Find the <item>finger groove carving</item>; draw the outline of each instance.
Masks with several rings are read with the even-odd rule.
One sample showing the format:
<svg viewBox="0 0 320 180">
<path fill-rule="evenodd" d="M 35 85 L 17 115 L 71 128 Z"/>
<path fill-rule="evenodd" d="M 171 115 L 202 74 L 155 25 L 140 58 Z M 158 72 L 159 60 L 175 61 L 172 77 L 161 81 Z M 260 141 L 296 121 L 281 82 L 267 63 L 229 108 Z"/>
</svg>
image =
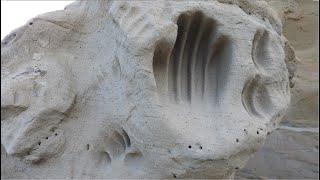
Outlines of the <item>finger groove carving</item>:
<svg viewBox="0 0 320 180">
<path fill-rule="evenodd" d="M 161 85 L 166 84 L 161 77 L 167 77 L 167 89 L 170 99 L 173 99 L 176 103 L 185 102 L 192 104 L 208 104 L 211 106 L 215 104 L 221 90 L 220 86 L 222 87 L 227 76 L 227 72 L 231 56 L 229 56 L 231 50 L 230 48 L 230 40 L 227 36 L 218 34 L 217 31 L 217 23 L 212 19 L 207 17 L 201 12 L 196 12 L 192 13 L 185 13 L 181 14 L 177 21 L 178 31 L 176 41 L 172 51 L 165 49 L 166 55 L 159 55 L 160 50 L 156 49 L 164 46 L 156 46 L 153 66 L 158 89 L 162 89 Z M 165 64 L 169 67 L 163 67 L 159 68 L 159 64 Z M 159 61 L 168 62 L 166 63 L 159 63 Z M 162 75 L 158 72 L 167 73 Z M 166 57 L 161 59 L 160 57 Z M 163 70 L 158 70 L 162 68 Z"/>
</svg>

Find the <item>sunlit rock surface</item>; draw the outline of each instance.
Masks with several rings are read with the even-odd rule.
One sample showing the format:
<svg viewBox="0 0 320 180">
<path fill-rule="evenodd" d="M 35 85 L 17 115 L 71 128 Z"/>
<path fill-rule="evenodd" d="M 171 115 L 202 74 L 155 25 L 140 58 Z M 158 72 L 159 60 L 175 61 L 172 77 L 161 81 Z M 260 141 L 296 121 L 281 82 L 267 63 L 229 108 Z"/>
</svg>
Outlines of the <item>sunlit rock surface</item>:
<svg viewBox="0 0 320 180">
<path fill-rule="evenodd" d="M 283 118 L 290 104 L 290 87 L 293 83 L 296 59 L 292 47 L 283 35 L 281 19 L 277 14 L 265 1 L 229 0 L 213 1 L 99 1 L 78 1 L 68 6 L 65 10 L 39 15 L 8 35 L 1 43 L 1 147 L 2 178 L 185 178 L 229 178 L 246 165 L 248 159 L 262 146 L 266 136 L 272 132 Z"/>
</svg>

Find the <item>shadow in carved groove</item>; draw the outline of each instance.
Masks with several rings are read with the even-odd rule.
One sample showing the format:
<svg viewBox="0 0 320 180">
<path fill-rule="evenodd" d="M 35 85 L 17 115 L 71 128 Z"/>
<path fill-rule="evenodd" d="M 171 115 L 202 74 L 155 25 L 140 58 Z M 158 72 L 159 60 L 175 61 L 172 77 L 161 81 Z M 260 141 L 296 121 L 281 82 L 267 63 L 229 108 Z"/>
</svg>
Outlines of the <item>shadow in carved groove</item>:
<svg viewBox="0 0 320 180">
<path fill-rule="evenodd" d="M 176 102 L 187 102 L 191 104 L 205 104 L 214 105 L 218 103 L 228 78 L 229 69 L 232 51 L 230 39 L 227 36 L 219 34 L 217 30 L 217 24 L 213 19 L 206 17 L 200 12 L 196 12 L 194 13 L 185 13 L 180 15 L 177 22 L 178 28 L 177 38 L 173 49 L 170 52 L 169 45 L 165 42 L 159 42 L 155 50 L 153 61 L 154 74 L 156 79 L 157 86 L 161 94 L 165 93 Z"/>
<path fill-rule="evenodd" d="M 106 137 L 104 141 L 107 146 L 105 150 L 105 153 L 107 153 L 111 160 L 117 158 L 123 154 L 125 153 L 126 149 L 130 147 L 131 146 L 131 142 L 129 137 L 125 130 L 121 129 L 123 130 L 118 131 L 114 130 L 110 135 Z"/>
<path fill-rule="evenodd" d="M 255 65 L 258 69 L 262 70 L 266 70 L 272 63 L 272 59 L 270 54 L 270 50 L 268 48 L 270 39 L 269 36 L 268 32 L 263 30 L 258 30 L 255 34 L 254 36 L 252 50 L 252 58 Z"/>
<path fill-rule="evenodd" d="M 271 73 L 276 68 L 277 62 L 274 62 L 272 55 L 272 40 L 269 32 L 265 30 L 258 30 L 255 34 L 253 38 L 251 56 L 252 54 L 252 59 L 255 66 L 260 73 L 248 79 L 243 89 L 242 94 L 242 103 L 245 108 L 249 114 L 259 118 L 270 118 L 280 112 L 282 108 L 277 102 L 281 102 L 281 98 L 275 98 L 286 94 L 278 86 L 280 82 L 276 82 L 274 77 L 266 76 L 262 74 Z"/>
<path fill-rule="evenodd" d="M 254 77 L 249 79 L 246 83 L 243 90 L 242 95 L 242 101 L 243 105 L 245 108 L 249 113 L 250 114 L 260 118 L 266 115 L 270 115 L 271 116 L 274 112 L 278 112 L 274 108 L 274 106 L 271 99 L 271 96 L 268 90 L 264 84 L 265 84 L 261 79 L 261 78 L 258 74 Z"/>
</svg>

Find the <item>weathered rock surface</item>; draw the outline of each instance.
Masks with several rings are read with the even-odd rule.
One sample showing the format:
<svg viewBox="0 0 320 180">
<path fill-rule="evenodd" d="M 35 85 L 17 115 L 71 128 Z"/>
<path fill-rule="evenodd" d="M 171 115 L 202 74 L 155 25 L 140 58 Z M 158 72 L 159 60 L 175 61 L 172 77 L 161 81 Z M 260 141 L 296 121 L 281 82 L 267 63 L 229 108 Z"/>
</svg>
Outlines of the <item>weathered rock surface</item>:
<svg viewBox="0 0 320 180">
<path fill-rule="evenodd" d="M 245 178 L 273 178 L 296 179 L 303 179 L 308 178 L 315 179 L 319 179 L 319 90 L 319 43 L 318 39 L 319 29 L 319 2 L 311 0 L 268 0 L 268 3 L 276 9 L 280 16 L 283 22 L 283 32 L 295 49 L 295 53 L 297 57 L 296 70 L 291 90 L 292 94 L 292 98 L 288 113 L 285 117 L 279 128 L 268 137 L 264 146 L 248 163 L 242 171 L 238 173 L 238 177 Z"/>
<path fill-rule="evenodd" d="M 287 110 L 290 102 L 290 82 L 294 74 L 294 52 L 282 34 L 282 24 L 276 13 L 265 1 L 230 0 L 185 2 L 181 1 L 129 1 L 77 1 L 63 10 L 41 15 L 31 20 L 24 26 L 14 31 L 1 42 L 1 114 L 1 160 L 3 165 L 1 169 L 3 178 L 218 178 L 228 178 L 233 176 L 236 170 L 244 167 L 250 156 L 260 148 L 268 134 L 275 129 Z"/>
</svg>

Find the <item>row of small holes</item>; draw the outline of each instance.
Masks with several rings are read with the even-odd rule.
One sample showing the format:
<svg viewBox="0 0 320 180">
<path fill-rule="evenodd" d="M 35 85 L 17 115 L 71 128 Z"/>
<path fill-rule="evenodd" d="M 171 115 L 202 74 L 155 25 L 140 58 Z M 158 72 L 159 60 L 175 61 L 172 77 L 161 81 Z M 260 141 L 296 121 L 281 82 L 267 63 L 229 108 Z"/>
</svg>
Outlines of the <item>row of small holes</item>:
<svg viewBox="0 0 320 180">
<path fill-rule="evenodd" d="M 187 147 L 190 149 L 193 147 L 190 145 Z M 203 147 L 201 146 L 198 147 L 201 149 L 203 149 Z"/>
<path fill-rule="evenodd" d="M 38 145 L 41 145 L 41 142 L 39 140 Z M 54 135 L 57 136 L 59 134 L 55 133 Z M 44 138 L 47 139 L 49 139 L 49 137 Z"/>
<path fill-rule="evenodd" d="M 245 128 L 244 131 L 245 132 L 247 133 L 247 130 Z M 257 134 L 259 134 L 259 131 L 257 131 Z M 263 130 L 262 128 L 261 130 Z"/>
<path fill-rule="evenodd" d="M 190 149 L 193 147 L 190 145 L 187 147 Z M 237 137 L 236 142 L 239 142 L 239 139 Z M 201 146 L 198 148 L 203 149 L 203 147 Z M 247 134 L 247 130 L 245 129 L 244 130 Z M 257 134 L 259 134 L 259 131 L 257 131 Z M 269 134 L 270 134 L 270 132 L 266 133 Z"/>
</svg>

